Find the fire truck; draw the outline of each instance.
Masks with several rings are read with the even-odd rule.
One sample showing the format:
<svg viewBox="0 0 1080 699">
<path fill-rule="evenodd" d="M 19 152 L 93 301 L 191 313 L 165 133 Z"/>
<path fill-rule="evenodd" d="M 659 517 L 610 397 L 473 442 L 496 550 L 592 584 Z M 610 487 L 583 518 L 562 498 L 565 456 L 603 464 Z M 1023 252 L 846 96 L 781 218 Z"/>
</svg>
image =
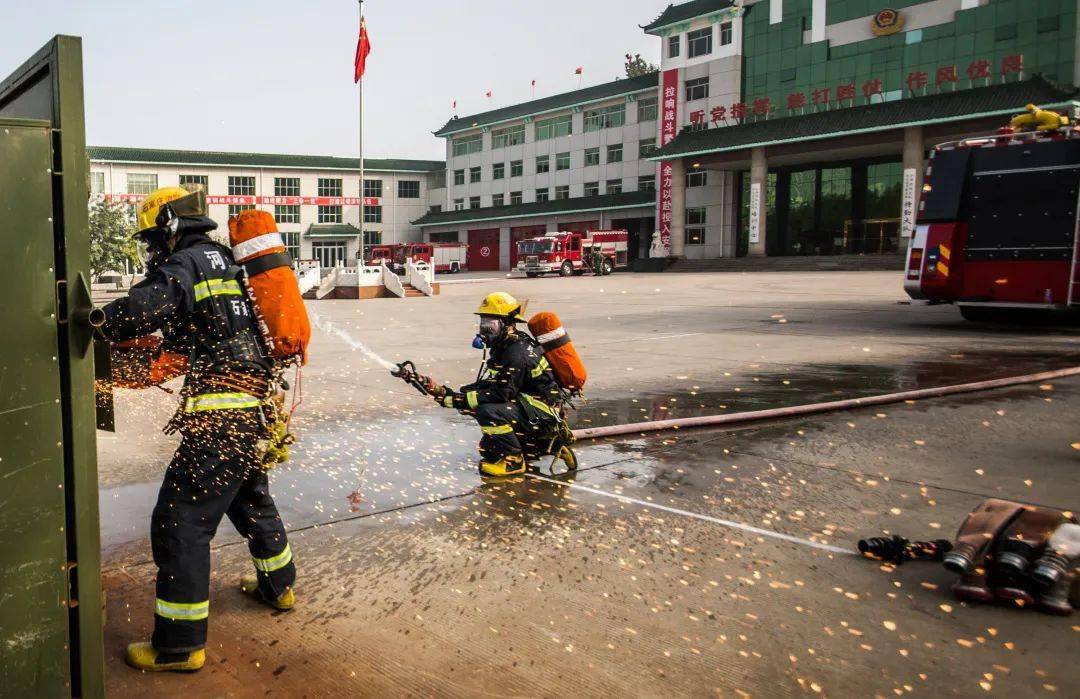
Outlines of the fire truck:
<svg viewBox="0 0 1080 699">
<path fill-rule="evenodd" d="M 564 277 L 592 270 L 594 251 L 602 256 L 600 273 L 605 275 L 628 266 L 628 234 L 626 230 L 608 231 L 567 232 L 553 233 L 540 237 L 518 241 L 518 269 L 531 278 L 547 273 L 556 273 Z"/>
<path fill-rule="evenodd" d="M 1066 310 L 1080 303 L 1077 269 L 1078 192 L 1080 188 L 1080 129 L 1069 125 L 1066 117 L 1032 106 L 996 134 L 937 145 L 930 153 L 913 236 L 907 254 L 904 287 L 910 297 L 934 303 L 954 303 L 964 319 L 976 321 L 1004 320 Z"/>
<path fill-rule="evenodd" d="M 456 273 L 467 269 L 467 253 L 468 245 L 464 243 L 408 243 L 404 244 L 372 245 L 367 262 L 368 266 L 377 266 L 384 261 L 396 274 L 403 271 L 407 259 L 432 264 L 437 272 Z"/>
</svg>

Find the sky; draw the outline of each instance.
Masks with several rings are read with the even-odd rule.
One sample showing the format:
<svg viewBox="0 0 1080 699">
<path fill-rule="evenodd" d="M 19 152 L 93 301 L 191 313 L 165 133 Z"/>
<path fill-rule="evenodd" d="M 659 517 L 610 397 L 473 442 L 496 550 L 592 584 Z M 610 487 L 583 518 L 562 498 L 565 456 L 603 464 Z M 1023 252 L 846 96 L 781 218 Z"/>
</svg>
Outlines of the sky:
<svg viewBox="0 0 1080 699">
<path fill-rule="evenodd" d="M 88 145 L 351 156 L 358 153 L 358 91 L 352 82 L 352 64 L 359 24 L 357 0 L 173 0 L 169 2 L 121 0 L 0 0 L 0 77 L 6 76 L 57 33 L 82 36 Z M 366 0 L 364 10 L 373 47 L 364 79 L 364 157 L 445 158 L 445 142 L 431 135 L 455 113 L 463 116 L 532 99 L 531 80 L 536 79 L 536 98 L 577 89 L 576 67 L 583 66 L 582 87 L 621 77 L 627 51 L 659 63 L 659 38 L 644 35 L 638 26 L 654 19 L 668 3 L 663 0 Z"/>
</svg>

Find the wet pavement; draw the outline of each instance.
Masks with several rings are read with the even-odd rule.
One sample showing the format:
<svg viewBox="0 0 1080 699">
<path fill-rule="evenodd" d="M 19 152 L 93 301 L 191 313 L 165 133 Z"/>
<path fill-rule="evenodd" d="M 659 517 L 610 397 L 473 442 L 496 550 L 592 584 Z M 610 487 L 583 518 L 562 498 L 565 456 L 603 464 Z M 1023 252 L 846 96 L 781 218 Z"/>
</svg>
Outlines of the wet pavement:
<svg viewBox="0 0 1080 699">
<path fill-rule="evenodd" d="M 119 660 L 124 642 L 145 637 L 151 624 L 153 566 L 145 537 L 162 467 L 176 443 L 153 434 L 171 410 L 162 394 L 126 395 L 118 406 L 121 434 L 102 440 L 102 514 L 109 621 L 106 631 L 110 696 L 204 694 L 219 696 L 703 694 L 775 696 L 816 693 L 863 696 L 912 693 L 965 696 L 1012 692 L 1080 693 L 1066 660 L 1080 650 L 1080 628 L 1074 621 L 996 607 L 969 608 L 949 598 L 950 576 L 938 565 L 912 563 L 891 571 L 863 559 L 814 546 L 852 548 L 859 537 L 896 532 L 912 538 L 948 538 L 970 508 L 989 495 L 1067 508 L 1080 504 L 1075 419 L 1080 381 L 1072 380 L 738 429 L 684 432 L 580 445 L 581 468 L 570 486 L 532 478 L 484 484 L 474 470 L 476 427 L 467 419 L 439 408 L 320 332 L 317 358 L 305 372 L 305 402 L 296 424 L 302 438 L 291 462 L 275 470 L 271 484 L 291 534 L 299 568 L 300 608 L 274 615 L 242 598 L 232 586 L 249 565 L 245 547 L 226 524 L 215 540 L 210 662 L 199 676 L 150 677 L 131 672 Z M 835 273 L 815 277 L 816 292 L 792 293 L 799 275 L 688 275 L 675 316 L 652 285 L 677 283 L 660 276 L 516 282 L 511 292 L 536 289 L 532 309 L 556 308 L 589 361 L 593 399 L 580 405 L 573 419 L 582 426 L 776 407 L 1075 366 L 1080 350 L 1072 329 L 978 328 L 933 309 L 897 306 L 886 274 Z M 458 286 L 434 300 L 312 304 L 313 310 L 332 314 L 377 350 L 464 384 L 479 355 L 468 350 L 471 305 L 490 288 L 479 282 Z M 572 297 L 564 283 L 620 298 L 613 304 Z"/>
</svg>

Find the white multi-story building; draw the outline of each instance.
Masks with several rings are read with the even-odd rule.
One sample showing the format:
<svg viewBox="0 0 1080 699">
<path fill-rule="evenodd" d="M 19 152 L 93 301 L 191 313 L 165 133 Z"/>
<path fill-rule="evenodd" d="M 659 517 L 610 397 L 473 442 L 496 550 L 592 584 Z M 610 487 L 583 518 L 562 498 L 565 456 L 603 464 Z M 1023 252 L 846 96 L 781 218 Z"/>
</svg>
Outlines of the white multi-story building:
<svg viewBox="0 0 1080 699">
<path fill-rule="evenodd" d="M 421 231 L 411 223 L 429 211 L 429 201 L 444 201 L 444 163 L 440 161 L 383 159 L 365 159 L 363 209 L 361 214 L 361 190 L 357 159 L 331 157 L 102 147 L 89 147 L 91 194 L 114 200 L 136 202 L 156 188 L 189 183 L 202 185 L 208 194 L 209 214 L 224 232 L 229 217 L 245 209 L 259 208 L 273 213 L 293 259 L 318 259 L 324 267 L 355 259 L 365 246 L 382 243 L 419 241 Z"/>
</svg>

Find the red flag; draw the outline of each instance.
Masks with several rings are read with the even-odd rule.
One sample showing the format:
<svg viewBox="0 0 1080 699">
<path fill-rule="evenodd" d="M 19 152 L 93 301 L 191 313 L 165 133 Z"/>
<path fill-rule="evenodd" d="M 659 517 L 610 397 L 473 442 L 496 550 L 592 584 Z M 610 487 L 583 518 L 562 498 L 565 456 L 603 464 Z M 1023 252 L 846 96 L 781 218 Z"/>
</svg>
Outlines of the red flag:
<svg viewBox="0 0 1080 699">
<path fill-rule="evenodd" d="M 452 108 L 455 109 L 456 109 L 457 105 L 457 101 L 455 99 L 452 104 Z"/>
<path fill-rule="evenodd" d="M 582 75 L 583 73 L 583 67 L 580 66 L 575 69 L 575 74 L 578 75 Z"/>
<path fill-rule="evenodd" d="M 361 16 L 360 30 L 354 60 L 354 83 L 359 82 L 364 74 L 366 66 L 366 60 L 371 50 L 371 45 L 366 27 L 366 21 Z"/>
<path fill-rule="evenodd" d="M 534 78 L 531 82 L 531 84 L 534 88 L 536 84 L 536 80 Z"/>
<path fill-rule="evenodd" d="M 490 90 L 489 90 L 485 93 L 486 95 L 486 97 L 490 98 L 493 96 L 493 92 Z"/>
</svg>

